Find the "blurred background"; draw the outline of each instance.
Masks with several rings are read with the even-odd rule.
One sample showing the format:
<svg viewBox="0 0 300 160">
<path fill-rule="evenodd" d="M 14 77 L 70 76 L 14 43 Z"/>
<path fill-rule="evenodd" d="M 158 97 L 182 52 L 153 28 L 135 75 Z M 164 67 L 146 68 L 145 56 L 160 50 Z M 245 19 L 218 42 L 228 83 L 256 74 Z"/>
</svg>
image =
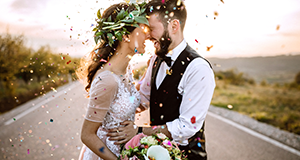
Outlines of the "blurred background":
<svg viewBox="0 0 300 160">
<path fill-rule="evenodd" d="M 295 134 L 300 135 L 300 7 L 300 0 L 254 0 L 250 1 L 242 0 L 184 0 L 188 13 L 188 17 L 184 34 L 187 41 L 200 55 L 208 59 L 213 65 L 217 85 L 211 105 L 236 111 L 262 122 L 266 123 Z M 7 113 L 33 99 L 46 96 L 50 91 L 56 92 L 57 88 L 71 83 L 77 80 L 75 73 L 81 58 L 87 55 L 94 48 L 93 31 L 97 10 L 101 9 L 102 13 L 110 5 L 120 2 L 130 2 L 125 0 L 75 0 L 71 1 L 63 0 L 0 0 L 0 115 Z M 134 78 L 138 81 L 146 69 L 146 63 L 150 56 L 154 54 L 154 49 L 151 42 L 147 42 L 146 53 L 134 56 L 131 63 L 134 67 Z M 10 144 L 15 137 L 20 143 L 20 133 L 12 136 L 10 140 L 5 137 L 0 137 L 0 144 Z M 6 149 L 2 148 L 3 157 L 9 160 L 9 154 L 4 154 Z M 76 149 L 80 149 L 79 144 Z M 3 118 L 3 122 L 7 120 Z M 78 132 L 74 133 L 78 136 Z"/>
</svg>

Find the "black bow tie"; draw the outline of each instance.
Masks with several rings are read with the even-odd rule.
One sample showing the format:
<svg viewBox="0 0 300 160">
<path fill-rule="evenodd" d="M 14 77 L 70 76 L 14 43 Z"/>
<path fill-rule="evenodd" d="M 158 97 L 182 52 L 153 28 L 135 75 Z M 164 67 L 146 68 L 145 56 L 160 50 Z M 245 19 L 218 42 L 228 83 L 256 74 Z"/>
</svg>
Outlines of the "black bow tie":
<svg viewBox="0 0 300 160">
<path fill-rule="evenodd" d="M 166 57 L 166 56 L 163 58 L 159 58 L 162 60 L 160 61 L 165 61 L 168 66 L 171 67 L 171 63 L 172 61 L 171 57 Z"/>
</svg>

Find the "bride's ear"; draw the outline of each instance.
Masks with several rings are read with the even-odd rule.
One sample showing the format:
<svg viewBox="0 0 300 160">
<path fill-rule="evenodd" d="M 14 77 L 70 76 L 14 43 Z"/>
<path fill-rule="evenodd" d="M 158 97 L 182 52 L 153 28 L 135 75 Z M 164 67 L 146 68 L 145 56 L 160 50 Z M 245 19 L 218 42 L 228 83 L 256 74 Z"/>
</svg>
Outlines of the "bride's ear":
<svg viewBox="0 0 300 160">
<path fill-rule="evenodd" d="M 124 41 L 129 43 L 130 41 L 130 35 L 123 35 L 123 39 Z"/>
</svg>

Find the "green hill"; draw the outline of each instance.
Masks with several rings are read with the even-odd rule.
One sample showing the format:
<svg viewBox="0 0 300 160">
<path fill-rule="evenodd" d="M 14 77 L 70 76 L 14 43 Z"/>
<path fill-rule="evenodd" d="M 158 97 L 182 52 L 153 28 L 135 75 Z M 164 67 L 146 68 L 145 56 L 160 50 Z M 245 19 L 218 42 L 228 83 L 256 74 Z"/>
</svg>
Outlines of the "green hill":
<svg viewBox="0 0 300 160">
<path fill-rule="evenodd" d="M 207 58 L 212 64 L 215 71 L 223 71 L 231 69 L 236 69 L 240 72 L 242 72 L 252 78 L 258 82 L 265 80 L 269 83 L 278 83 L 282 84 L 285 83 L 289 83 L 293 81 L 297 73 L 300 72 L 300 55 L 280 55 L 282 56 L 263 57 L 235 58 Z"/>
</svg>

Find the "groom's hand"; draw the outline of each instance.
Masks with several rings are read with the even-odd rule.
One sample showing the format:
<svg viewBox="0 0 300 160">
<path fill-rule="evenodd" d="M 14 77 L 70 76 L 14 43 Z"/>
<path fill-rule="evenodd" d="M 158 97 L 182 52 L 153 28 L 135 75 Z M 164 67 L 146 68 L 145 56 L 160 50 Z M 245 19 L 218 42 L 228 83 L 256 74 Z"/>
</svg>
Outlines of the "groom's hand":
<svg viewBox="0 0 300 160">
<path fill-rule="evenodd" d="M 133 121 L 125 121 L 120 124 L 122 125 L 126 125 L 123 127 L 121 127 L 108 130 L 109 131 L 107 135 L 109 138 L 110 136 L 109 140 L 113 141 L 117 141 L 113 144 L 119 145 L 127 142 L 137 134 L 138 128 L 134 123 Z"/>
</svg>

